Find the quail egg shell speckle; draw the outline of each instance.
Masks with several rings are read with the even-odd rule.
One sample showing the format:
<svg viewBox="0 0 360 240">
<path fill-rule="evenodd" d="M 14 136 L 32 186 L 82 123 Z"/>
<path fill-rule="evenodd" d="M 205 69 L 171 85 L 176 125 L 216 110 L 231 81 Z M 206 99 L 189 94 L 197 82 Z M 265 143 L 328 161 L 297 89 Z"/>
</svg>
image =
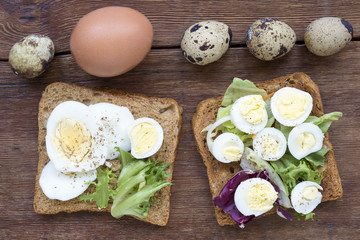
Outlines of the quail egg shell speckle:
<svg viewBox="0 0 360 240">
<path fill-rule="evenodd" d="M 353 36 L 353 29 L 351 24 L 345 20 L 340 18 L 334 17 L 324 17 L 315 20 L 308 25 L 305 32 L 304 38 L 305 44 L 310 52 L 316 55 L 321 56 L 328 56 L 334 54 L 338 52 L 345 47 L 348 42 L 350 42 Z"/>
<path fill-rule="evenodd" d="M 50 64 L 54 56 L 55 47 L 51 39 L 44 35 L 37 34 L 33 34 L 23 38 L 12 47 L 9 54 L 9 62 L 15 74 L 27 78 L 33 78 L 38 76 L 44 72 Z"/>
<path fill-rule="evenodd" d="M 273 18 L 263 18 L 256 21 L 252 24 L 248 30 L 246 37 L 246 42 L 247 46 L 252 54 L 259 59 L 267 61 L 273 60 L 281 57 L 287 54 L 293 47 L 296 41 L 296 35 L 294 31 L 290 26 L 283 22 L 277 19 Z"/>
<path fill-rule="evenodd" d="M 186 59 L 193 64 L 204 65 L 214 62 L 221 58 L 225 54 L 229 47 L 232 39 L 232 32 L 230 28 L 226 24 L 216 21 L 209 20 L 207 21 L 199 22 L 189 27 L 185 32 L 182 38 L 181 44 L 181 48 Z"/>
</svg>

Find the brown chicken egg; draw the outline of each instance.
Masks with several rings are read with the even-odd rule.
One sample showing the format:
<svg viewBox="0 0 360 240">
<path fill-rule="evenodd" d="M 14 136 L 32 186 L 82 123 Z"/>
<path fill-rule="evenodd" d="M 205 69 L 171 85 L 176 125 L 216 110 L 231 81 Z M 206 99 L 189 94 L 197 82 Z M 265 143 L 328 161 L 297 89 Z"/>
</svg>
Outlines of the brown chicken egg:
<svg viewBox="0 0 360 240">
<path fill-rule="evenodd" d="M 71 52 L 76 62 L 83 70 L 92 75 L 102 77 L 113 77 L 124 73 L 132 69 L 142 61 L 149 51 L 151 47 L 153 39 L 153 28 L 146 16 L 136 10 L 125 7 L 112 6 L 98 9 L 91 12 L 81 18 L 75 27 L 71 35 L 70 42 L 70 46 Z"/>
</svg>

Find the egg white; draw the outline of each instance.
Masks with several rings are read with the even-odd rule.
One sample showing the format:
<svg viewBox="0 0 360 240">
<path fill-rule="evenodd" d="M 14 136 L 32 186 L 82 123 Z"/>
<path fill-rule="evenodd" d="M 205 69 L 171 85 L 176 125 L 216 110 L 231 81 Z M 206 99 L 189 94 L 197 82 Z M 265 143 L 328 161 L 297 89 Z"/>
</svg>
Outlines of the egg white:
<svg viewBox="0 0 360 240">
<path fill-rule="evenodd" d="M 240 130 L 248 134 L 254 134 L 262 130 L 266 126 L 268 119 L 267 111 L 265 106 L 263 110 L 264 118 L 264 119 L 261 123 L 257 124 L 252 124 L 245 120 L 243 116 L 240 112 L 241 105 L 250 98 L 254 97 L 256 95 L 250 95 L 239 98 L 238 101 L 237 99 L 231 108 L 230 116 L 231 118 L 231 122 Z"/>
<path fill-rule="evenodd" d="M 143 159 L 151 156 L 155 154 L 161 147 L 163 142 L 164 136 L 163 129 L 159 123 L 155 120 L 151 118 L 138 118 L 129 126 L 129 130 L 128 133 L 131 143 L 131 153 L 135 158 L 139 159 Z M 131 136 L 131 132 L 135 126 L 142 123 L 146 123 L 150 124 L 154 127 L 157 134 L 157 138 L 155 139 L 155 143 L 151 149 L 142 154 L 138 154 L 135 149 L 136 147 L 135 138 L 134 140 Z"/>
<path fill-rule="evenodd" d="M 286 139 L 284 135 L 280 130 L 273 128 L 265 128 L 258 133 L 257 133 L 253 141 L 253 146 L 254 150 L 258 156 L 265 160 L 270 161 L 275 161 L 279 159 L 284 155 L 286 151 L 287 145 Z M 265 148 L 264 150 L 262 146 L 262 141 L 264 141 L 264 139 L 268 139 L 275 140 L 277 144 L 277 145 L 273 147 L 279 147 L 278 153 L 275 155 L 271 153 L 267 153 Z"/>
<path fill-rule="evenodd" d="M 73 101 L 67 101 L 60 104 L 52 111 L 47 123 L 46 147 L 48 156 L 55 166 L 57 170 L 65 173 L 72 172 L 84 172 L 92 170 L 104 164 L 107 154 L 107 138 L 103 130 L 103 126 L 101 122 L 95 120 L 87 106 L 79 102 Z M 66 157 L 62 148 L 54 143 L 54 139 L 56 139 L 56 131 L 59 123 L 65 119 L 73 119 L 83 124 L 91 134 L 91 146 L 83 160 L 79 162 L 75 162 Z"/>
<path fill-rule="evenodd" d="M 322 199 L 322 195 L 320 191 L 315 199 L 311 200 L 306 200 L 303 196 L 303 192 L 306 187 L 311 186 L 315 186 L 318 190 L 323 190 L 323 188 L 318 184 L 314 182 L 310 181 L 305 181 L 298 183 L 294 188 L 291 193 L 291 202 L 295 211 L 299 213 L 306 214 L 310 213 L 311 212 L 320 204 Z"/>
<path fill-rule="evenodd" d="M 67 174 L 61 172 L 56 169 L 54 164 L 51 160 L 43 169 L 39 179 L 39 183 L 42 190 L 45 195 L 50 199 L 55 199 L 65 201 L 72 199 L 78 196 L 84 192 L 88 188 L 89 184 L 86 182 L 94 181 L 97 176 L 96 170 L 93 170 L 86 172 L 69 173 Z"/>
<path fill-rule="evenodd" d="M 217 160 L 224 163 L 229 163 L 233 161 L 226 159 L 226 158 L 223 153 L 224 149 L 228 147 L 236 147 L 240 149 L 241 154 L 238 160 L 239 162 L 244 151 L 244 145 L 240 138 L 236 135 L 232 133 L 222 133 L 215 139 L 213 145 L 212 149 L 212 153 Z"/>
<path fill-rule="evenodd" d="M 118 147 L 125 151 L 130 151 L 131 147 L 131 143 L 128 134 L 128 130 L 134 119 L 133 115 L 128 108 L 108 103 L 97 103 L 89 106 L 90 110 L 96 119 L 96 121 L 101 121 L 104 127 L 104 131 L 108 138 L 108 148 L 107 159 L 113 159 L 119 157 L 119 152 L 114 147 Z"/>
<path fill-rule="evenodd" d="M 284 87 L 275 92 L 275 93 L 271 99 L 271 110 L 276 120 L 280 123 L 285 126 L 295 126 L 302 123 L 307 119 L 310 114 L 312 110 L 313 105 L 313 101 L 312 96 L 308 93 L 304 91 L 291 87 Z M 296 119 L 293 120 L 287 119 L 281 116 L 278 110 L 277 105 L 277 101 L 279 100 L 282 93 L 287 92 L 285 91 L 289 91 L 293 93 L 298 93 L 304 96 L 309 100 L 309 104 L 302 115 Z"/>
<path fill-rule="evenodd" d="M 272 190 L 275 191 L 274 187 L 271 184 L 271 183 L 261 178 L 250 178 L 240 183 L 235 192 L 234 196 L 234 200 L 236 207 L 244 216 L 248 216 L 253 215 L 256 217 L 265 213 L 272 209 L 273 205 L 263 211 L 257 211 L 250 209 L 246 201 L 246 195 L 250 188 L 255 185 L 260 184 L 265 184 L 271 187 Z"/>
<path fill-rule="evenodd" d="M 324 135 L 319 127 L 311 123 L 303 123 L 293 128 L 289 134 L 288 139 L 288 147 L 290 152 L 295 158 L 299 160 L 314 152 L 319 151 L 322 147 L 323 143 Z M 316 142 L 314 146 L 306 151 L 302 151 L 297 147 L 296 140 L 299 135 L 306 132 L 308 132 L 313 134 L 315 138 Z"/>
</svg>

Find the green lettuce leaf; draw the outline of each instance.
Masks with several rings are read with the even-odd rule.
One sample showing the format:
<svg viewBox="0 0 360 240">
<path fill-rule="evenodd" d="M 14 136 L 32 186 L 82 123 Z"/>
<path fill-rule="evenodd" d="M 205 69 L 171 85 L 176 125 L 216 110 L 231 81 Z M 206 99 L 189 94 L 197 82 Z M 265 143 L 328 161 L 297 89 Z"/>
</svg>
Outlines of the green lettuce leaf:
<svg viewBox="0 0 360 240">
<path fill-rule="evenodd" d="M 87 201 L 91 202 L 95 201 L 97 206 L 100 208 L 106 208 L 108 205 L 109 200 L 112 195 L 113 197 L 114 191 L 110 189 L 109 184 L 110 181 L 115 178 L 115 176 L 110 169 L 106 169 L 104 170 L 98 167 L 97 172 L 97 183 L 95 182 L 90 182 L 91 184 L 95 184 L 96 186 L 96 191 L 93 193 L 81 196 L 79 198 L 80 201 Z"/>
<path fill-rule="evenodd" d="M 305 221 L 310 220 L 310 219 L 313 220 L 315 213 L 311 212 L 307 214 L 305 214 L 297 213 L 295 210 L 295 214 L 299 222 L 301 219 L 301 217 L 305 217 Z"/>
<path fill-rule="evenodd" d="M 232 104 L 239 98 L 248 95 L 256 94 L 256 95 L 260 94 L 263 97 L 267 95 L 266 91 L 262 89 L 257 88 L 254 83 L 248 80 L 243 80 L 238 78 L 234 78 L 233 81 L 227 89 L 224 95 L 222 103 L 222 106 L 228 106 Z"/>
<path fill-rule="evenodd" d="M 306 160 L 312 163 L 315 168 L 319 166 L 325 166 L 325 155 L 330 149 L 326 148 L 328 149 L 321 149 L 318 151 L 310 154 L 305 157 Z"/>
<path fill-rule="evenodd" d="M 281 124 L 277 121 L 275 121 L 274 127 L 279 130 L 283 133 L 286 139 L 288 139 L 289 134 L 290 132 L 293 128 L 294 127 L 285 126 Z"/>
<path fill-rule="evenodd" d="M 275 119 L 271 110 L 271 98 L 269 98 L 265 100 L 266 105 L 266 109 L 268 117 L 268 121 L 265 127 L 269 127 L 273 126 L 273 125 L 275 121 Z"/>
<path fill-rule="evenodd" d="M 115 176 L 110 169 L 103 170 L 98 167 L 97 183 L 93 182 L 96 186 L 96 192 L 80 197 L 80 201 L 95 201 L 99 208 L 103 208 L 108 206 L 108 203 L 112 197 L 111 215 L 116 218 L 119 218 L 125 215 L 132 215 L 141 218 L 146 218 L 150 207 L 155 202 L 151 202 L 150 199 L 157 191 L 166 186 L 173 184 L 165 180 L 170 174 L 166 172 L 170 164 L 156 163 L 150 160 L 144 160 L 136 159 L 129 153 L 118 148 L 116 148 L 120 154 L 119 158 L 121 162 L 121 167 L 119 176 L 116 182 L 117 184 L 115 190 L 111 190 L 109 184 L 111 180 L 115 179 Z"/>
<path fill-rule="evenodd" d="M 332 122 L 332 121 L 337 120 L 343 115 L 342 112 L 331 112 L 333 113 L 324 114 L 323 116 L 319 117 L 313 116 L 309 116 L 305 121 L 305 122 L 312 123 L 316 125 L 321 129 L 323 133 L 327 132 Z"/>
<path fill-rule="evenodd" d="M 322 173 L 317 171 L 311 163 L 304 160 L 298 160 L 288 153 L 286 153 L 282 158 L 276 161 L 271 161 L 270 163 L 273 168 L 283 181 L 284 184 L 287 189 L 287 192 L 291 193 L 292 189 L 296 186 L 297 183 L 304 181 L 312 181 L 320 184 L 322 179 Z"/>
</svg>

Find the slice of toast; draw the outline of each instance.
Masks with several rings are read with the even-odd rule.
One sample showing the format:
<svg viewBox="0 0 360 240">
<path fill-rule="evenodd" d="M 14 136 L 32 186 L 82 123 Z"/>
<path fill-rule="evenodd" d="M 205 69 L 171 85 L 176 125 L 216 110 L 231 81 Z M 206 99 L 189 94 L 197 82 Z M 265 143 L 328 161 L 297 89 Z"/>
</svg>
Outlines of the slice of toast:
<svg viewBox="0 0 360 240">
<path fill-rule="evenodd" d="M 226 164 L 220 162 L 215 159 L 208 149 L 206 141 L 206 136 L 207 132 L 200 132 L 207 126 L 215 122 L 217 113 L 222 101 L 222 96 L 208 99 L 203 101 L 198 105 L 196 113 L 193 117 L 192 126 L 197 146 L 203 161 L 207 168 L 207 173 L 212 197 L 215 198 L 219 194 L 223 187 L 230 179 L 233 175 L 241 169 L 238 162 Z M 294 87 L 308 92 L 313 98 L 313 107 L 311 115 L 319 116 L 323 115 L 323 106 L 318 87 L 310 78 L 309 76 L 303 73 L 296 73 L 270 80 L 257 84 L 257 87 L 264 89 L 269 94 L 274 92 L 283 87 Z M 342 197 L 343 192 L 341 184 L 341 180 L 338 171 L 333 151 L 331 150 L 326 155 L 325 168 L 321 185 L 324 189 L 322 193 L 323 195 L 322 201 L 334 200 Z M 224 212 L 219 208 L 215 206 L 215 214 L 218 222 L 221 226 L 226 225 L 232 225 L 236 224 L 229 215 Z M 332 149 L 327 132 L 324 139 L 324 147 Z M 274 208 L 270 213 L 275 213 Z"/>
<path fill-rule="evenodd" d="M 39 104 L 38 121 L 38 149 L 39 155 L 38 170 L 36 178 L 34 201 L 34 206 L 35 212 L 42 214 L 55 214 L 61 212 L 94 211 L 103 211 L 110 212 L 111 205 L 104 209 L 99 210 L 95 203 L 90 203 L 80 202 L 77 198 L 67 201 L 52 200 L 47 198 L 44 194 L 39 184 L 39 179 L 43 168 L 49 161 L 46 150 L 45 138 L 46 134 L 46 123 L 53 109 L 62 102 L 70 100 L 78 101 L 88 105 L 103 102 L 111 103 L 129 108 L 135 119 L 142 117 L 149 117 L 158 121 L 163 128 L 164 132 L 164 141 L 162 146 L 158 152 L 150 158 L 154 161 L 161 161 L 165 163 L 174 163 L 182 124 L 182 109 L 175 100 L 168 98 L 164 98 L 148 97 L 143 95 L 126 93 L 118 90 L 98 89 L 58 82 L 48 85 L 43 93 Z M 166 186 L 160 190 L 154 195 L 152 200 L 156 200 L 154 204 L 150 207 L 148 216 L 144 219 L 137 218 L 143 221 L 162 226 L 166 225 L 169 217 L 170 203 L 170 186 Z M 171 182 L 174 164 L 171 164 L 169 168 L 170 175 L 167 180 Z M 96 190 L 92 184 L 83 194 Z"/>
</svg>

